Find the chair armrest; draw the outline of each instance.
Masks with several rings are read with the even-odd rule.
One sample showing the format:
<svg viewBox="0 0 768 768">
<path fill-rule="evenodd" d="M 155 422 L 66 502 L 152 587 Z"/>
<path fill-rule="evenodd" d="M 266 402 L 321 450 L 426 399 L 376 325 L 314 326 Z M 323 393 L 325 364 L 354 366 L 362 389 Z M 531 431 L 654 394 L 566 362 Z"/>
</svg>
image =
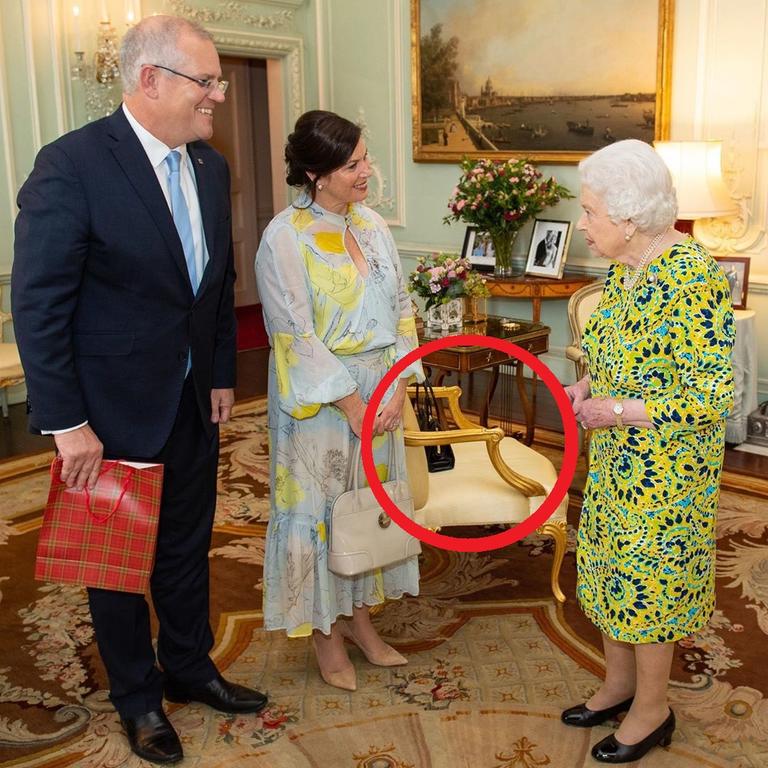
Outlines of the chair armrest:
<svg viewBox="0 0 768 768">
<path fill-rule="evenodd" d="M 567 346 L 565 350 L 565 354 L 567 359 L 577 363 L 581 361 L 585 356 L 585 352 L 580 348 L 576 346 Z"/>
<path fill-rule="evenodd" d="M 431 446 L 481 441 L 486 442 L 492 441 L 499 442 L 505 436 L 502 428 L 485 428 L 472 426 L 472 428 L 435 431 L 428 432 L 413 430 L 404 430 L 405 445 L 410 446 Z"/>
<path fill-rule="evenodd" d="M 447 399 L 449 411 L 454 422 L 460 429 L 475 429 L 480 428 L 478 424 L 468 419 L 461 409 L 459 399 L 462 393 L 461 388 L 457 386 L 440 386 L 432 388 L 436 398 Z M 415 396 L 416 387 L 410 386 L 407 391 L 409 395 Z"/>
<path fill-rule="evenodd" d="M 6 322 L 12 322 L 12 317 L 11 313 L 0 310 L 0 342 L 4 342 L 4 326 Z"/>
<path fill-rule="evenodd" d="M 547 496 L 546 491 L 540 483 L 516 472 L 508 466 L 501 455 L 500 444 L 505 435 L 500 427 L 491 428 L 473 427 L 472 428 L 425 432 L 414 430 L 404 430 L 405 446 L 426 446 L 452 444 L 481 441 L 485 443 L 492 465 L 499 476 L 511 486 L 526 497 Z"/>
</svg>

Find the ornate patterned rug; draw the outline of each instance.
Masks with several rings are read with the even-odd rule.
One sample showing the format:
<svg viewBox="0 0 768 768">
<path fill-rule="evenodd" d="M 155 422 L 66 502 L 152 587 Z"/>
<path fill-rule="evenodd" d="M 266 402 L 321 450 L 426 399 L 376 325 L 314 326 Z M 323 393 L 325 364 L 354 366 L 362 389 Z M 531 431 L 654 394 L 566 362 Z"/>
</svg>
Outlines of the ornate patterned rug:
<svg viewBox="0 0 768 768">
<path fill-rule="evenodd" d="M 215 660 L 232 680 L 268 689 L 272 703 L 260 717 L 224 715 L 194 704 L 168 710 L 182 735 L 187 765 L 210 768 L 234 765 L 268 767 L 428 768 L 451 765 L 478 768 L 567 768 L 594 765 L 588 749 L 610 729 L 578 730 L 559 725 L 559 709 L 588 697 L 603 673 L 597 632 L 580 613 L 574 599 L 573 527 L 561 582 L 569 602 L 558 607 L 549 592 L 550 542 L 535 536 L 492 554 L 460 554 L 424 547 L 421 596 L 387 604 L 375 618 L 380 631 L 411 659 L 407 668 L 373 668 L 355 648 L 349 652 L 358 669 L 358 691 L 350 694 L 326 686 L 320 678 L 309 643 L 261 630 L 260 587 L 268 506 L 268 460 L 264 402 L 239 404 L 235 418 L 223 429 L 217 520 L 212 547 L 212 618 L 216 632 Z M 106 680 L 96 649 L 83 590 L 39 583 L 32 578 L 37 532 L 46 495 L 48 455 L 0 463 L 0 763 L 24 767 L 135 768 L 143 763 L 130 752 L 105 692 Z M 671 748 L 652 751 L 639 765 L 653 768 L 707 766 L 768 767 L 768 674 L 764 660 L 768 629 L 768 482 L 726 475 L 719 519 L 718 609 L 708 628 L 678 646 L 670 694 L 679 722 Z M 557 462 L 560 454 L 556 436 L 541 434 L 536 447 Z M 574 480 L 570 521 L 577 524 L 583 466 Z"/>
</svg>

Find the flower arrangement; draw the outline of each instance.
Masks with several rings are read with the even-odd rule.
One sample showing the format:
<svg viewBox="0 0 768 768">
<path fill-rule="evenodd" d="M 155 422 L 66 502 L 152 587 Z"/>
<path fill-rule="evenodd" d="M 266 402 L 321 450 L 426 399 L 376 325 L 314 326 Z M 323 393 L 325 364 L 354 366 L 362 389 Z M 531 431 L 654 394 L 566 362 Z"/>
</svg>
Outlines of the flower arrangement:
<svg viewBox="0 0 768 768">
<path fill-rule="evenodd" d="M 567 188 L 557 183 L 554 177 L 545 178 L 541 172 L 526 159 L 512 159 L 498 163 L 488 159 L 473 160 L 466 157 L 461 163 L 462 175 L 448 202 L 450 213 L 444 217 L 444 223 L 461 221 L 474 225 L 488 233 L 493 241 L 498 273 L 504 274 L 498 267 L 508 270 L 511 266 L 511 250 L 516 234 L 526 221 L 560 200 L 574 197 Z"/>
<path fill-rule="evenodd" d="M 473 270 L 470 261 L 451 253 L 437 253 L 427 257 L 419 257 L 416 269 L 409 277 L 409 290 L 426 300 L 426 309 L 465 296 L 489 296 L 490 294 L 485 284 L 486 280 Z"/>
</svg>

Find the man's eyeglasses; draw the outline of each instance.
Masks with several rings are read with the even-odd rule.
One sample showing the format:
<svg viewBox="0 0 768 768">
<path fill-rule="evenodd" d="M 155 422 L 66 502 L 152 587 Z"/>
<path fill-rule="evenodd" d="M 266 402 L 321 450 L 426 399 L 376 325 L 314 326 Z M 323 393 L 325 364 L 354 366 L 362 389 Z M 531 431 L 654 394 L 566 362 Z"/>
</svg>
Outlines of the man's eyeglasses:
<svg viewBox="0 0 768 768">
<path fill-rule="evenodd" d="M 229 87 L 229 81 L 216 79 L 212 78 L 206 79 L 197 78 L 183 73 L 162 65 L 151 64 L 151 66 L 167 71 L 175 75 L 180 76 L 194 82 L 202 88 L 209 92 L 217 88 L 224 95 Z"/>
</svg>

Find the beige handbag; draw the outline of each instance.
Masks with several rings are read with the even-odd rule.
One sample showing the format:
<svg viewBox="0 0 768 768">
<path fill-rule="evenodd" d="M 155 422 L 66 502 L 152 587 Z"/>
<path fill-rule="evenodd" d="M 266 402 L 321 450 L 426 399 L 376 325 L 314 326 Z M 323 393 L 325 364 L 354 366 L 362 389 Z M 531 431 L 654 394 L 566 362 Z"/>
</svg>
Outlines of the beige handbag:
<svg viewBox="0 0 768 768">
<path fill-rule="evenodd" d="M 420 541 L 397 525 L 383 510 L 369 487 L 359 488 L 360 460 L 361 448 L 358 440 L 350 464 L 350 477 L 347 483 L 347 490 L 336 499 L 331 510 L 328 561 L 329 569 L 338 575 L 353 576 L 402 561 L 421 552 Z M 383 483 L 383 489 L 404 514 L 412 519 L 414 510 L 410 487 L 405 479 L 396 478 Z M 389 467 L 397 467 L 395 460 L 395 437 L 390 435 Z"/>
</svg>

